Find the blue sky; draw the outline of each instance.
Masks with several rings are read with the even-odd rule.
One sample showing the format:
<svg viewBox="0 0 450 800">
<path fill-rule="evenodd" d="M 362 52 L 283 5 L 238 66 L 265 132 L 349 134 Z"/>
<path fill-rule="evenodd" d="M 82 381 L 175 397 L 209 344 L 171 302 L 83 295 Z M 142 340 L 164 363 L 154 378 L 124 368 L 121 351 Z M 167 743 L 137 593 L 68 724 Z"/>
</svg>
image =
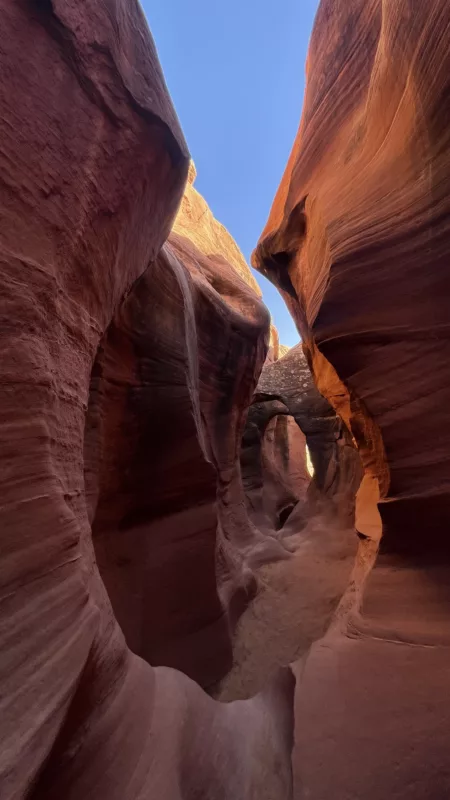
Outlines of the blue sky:
<svg viewBox="0 0 450 800">
<path fill-rule="evenodd" d="M 264 226 L 299 124 L 303 99 L 305 64 L 308 44 L 318 0 L 226 0 L 141 0 L 154 37 L 167 82 L 191 152 L 197 167 L 196 187 L 204 196 L 218 219 L 228 228 L 248 260 Z M 261 276 L 257 275 L 265 302 L 279 331 L 281 343 L 292 345 L 299 341 L 299 336 L 283 301 L 275 288 Z"/>
</svg>

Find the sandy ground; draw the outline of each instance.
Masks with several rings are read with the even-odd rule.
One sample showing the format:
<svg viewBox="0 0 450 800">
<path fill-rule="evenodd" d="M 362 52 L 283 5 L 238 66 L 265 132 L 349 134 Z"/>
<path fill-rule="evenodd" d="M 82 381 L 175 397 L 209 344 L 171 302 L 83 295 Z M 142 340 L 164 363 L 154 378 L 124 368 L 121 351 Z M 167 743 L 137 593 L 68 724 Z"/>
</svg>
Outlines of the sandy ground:
<svg viewBox="0 0 450 800">
<path fill-rule="evenodd" d="M 249 697 L 261 689 L 279 665 L 286 665 L 300 658 L 315 640 L 324 634 L 348 584 L 354 561 L 358 540 L 354 530 L 338 530 L 330 523 L 317 518 L 310 522 L 302 533 L 291 536 L 289 540 L 297 549 L 291 559 L 262 567 L 258 572 L 259 590 L 255 598 L 240 620 L 234 638 L 234 664 L 232 669 L 213 693 L 218 700 L 227 701 Z"/>
</svg>

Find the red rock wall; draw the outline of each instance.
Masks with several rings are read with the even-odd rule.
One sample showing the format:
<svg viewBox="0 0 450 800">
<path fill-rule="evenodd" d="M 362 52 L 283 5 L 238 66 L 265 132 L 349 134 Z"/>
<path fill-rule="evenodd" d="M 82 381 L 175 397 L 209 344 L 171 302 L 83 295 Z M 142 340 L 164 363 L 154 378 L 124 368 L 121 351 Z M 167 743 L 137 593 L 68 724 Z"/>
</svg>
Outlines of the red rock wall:
<svg viewBox="0 0 450 800">
<path fill-rule="evenodd" d="M 346 3 L 321 0 L 308 56 L 305 102 L 300 129 L 268 221 L 255 254 L 255 264 L 278 284 L 300 328 L 317 384 L 352 430 L 366 469 L 357 500 L 357 528 L 365 537 L 334 627 L 309 653 L 296 701 L 295 797 L 320 800 L 330 797 L 403 798 L 446 797 L 450 790 L 446 756 L 450 713 L 448 701 L 448 605 L 445 587 L 449 581 L 447 525 L 450 513 L 447 409 L 450 401 L 448 320 L 449 196 L 449 152 L 450 8 L 445 0 L 416 3 L 405 0 L 350 0 Z M 381 552 L 367 582 L 382 531 Z"/>
<path fill-rule="evenodd" d="M 171 669 L 153 669 L 127 648 L 96 564 L 89 520 L 98 509 L 98 531 L 114 516 L 138 527 L 129 501 L 138 497 L 138 510 L 147 512 L 141 467 L 144 447 L 157 423 L 132 416 L 136 409 L 162 415 L 186 399 L 186 380 L 163 404 L 161 397 L 147 397 L 142 378 L 157 371 L 146 349 L 148 337 L 177 332 L 177 324 L 146 303 L 152 263 L 162 269 L 158 254 L 172 224 L 188 169 L 188 156 L 140 7 L 134 0 L 88 0 L 80 5 L 64 0 L 3 0 L 0 99 L 0 301 L 1 319 L 0 392 L 1 556 L 0 757 L 0 795 L 4 798 L 129 799 L 146 797 L 171 799 L 286 796 L 290 790 L 291 705 L 293 678 L 288 669 L 279 675 L 271 689 L 246 704 L 221 705 L 212 701 L 187 677 Z M 195 456 L 194 486 L 212 498 L 211 466 L 197 456 L 186 414 L 179 421 L 186 438 L 186 464 Z M 182 493 L 182 453 L 173 454 L 176 504 Z M 114 470 L 131 456 L 138 469 L 122 483 Z M 177 375 L 169 338 L 160 345 L 175 384 Z M 117 448 L 104 462 L 99 447 L 103 433 L 115 441 Z M 179 284 L 168 279 L 171 306 L 180 302 Z M 126 559 L 118 543 L 115 550 L 121 570 L 131 569 Z M 112 417 L 99 413 L 103 402 L 116 408 Z M 170 485 L 158 500 L 163 509 L 170 501 Z M 206 580 L 197 589 L 215 600 Z M 176 431 L 166 433 L 173 452 Z M 129 431 L 120 425 L 124 418 L 133 422 Z M 147 325 L 154 312 L 157 323 Z M 112 507 L 103 505 L 106 493 Z M 84 456 L 87 462 L 85 495 Z"/>
<path fill-rule="evenodd" d="M 244 415 L 267 351 L 268 313 L 250 289 L 223 258 L 209 259 L 184 237 L 172 234 L 161 255 L 134 287 L 119 310 L 101 346 L 93 375 L 86 453 L 88 475 L 99 476 L 93 520 L 94 543 L 101 572 L 118 619 L 130 647 L 153 664 L 177 667 L 206 686 L 218 681 L 232 665 L 227 604 L 219 599 L 226 586 L 216 585 L 216 555 L 219 547 L 234 553 L 236 561 L 241 559 L 241 545 L 251 548 L 254 535 L 243 513 L 240 519 L 235 509 L 242 493 L 238 455 Z M 218 578 L 228 579 L 245 594 L 253 588 L 252 572 L 245 573 L 242 567 Z"/>
</svg>

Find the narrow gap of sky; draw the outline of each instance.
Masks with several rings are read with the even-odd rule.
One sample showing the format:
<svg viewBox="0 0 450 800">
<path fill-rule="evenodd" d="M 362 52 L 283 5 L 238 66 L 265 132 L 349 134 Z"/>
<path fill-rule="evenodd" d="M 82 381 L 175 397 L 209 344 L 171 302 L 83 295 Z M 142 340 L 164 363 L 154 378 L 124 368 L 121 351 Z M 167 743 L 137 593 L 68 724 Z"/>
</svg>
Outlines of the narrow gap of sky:
<svg viewBox="0 0 450 800">
<path fill-rule="evenodd" d="M 227 227 L 248 260 L 265 224 L 297 131 L 303 102 L 305 67 L 308 44 L 318 0 L 283 0 L 282 4 L 269 0 L 229 0 L 225 3 L 205 0 L 144 0 L 142 4 L 154 38 L 169 89 L 197 169 L 196 187 L 204 196 L 216 217 Z M 291 346 L 299 342 L 299 335 L 279 293 L 266 279 L 255 273 L 283 344 Z"/>
</svg>

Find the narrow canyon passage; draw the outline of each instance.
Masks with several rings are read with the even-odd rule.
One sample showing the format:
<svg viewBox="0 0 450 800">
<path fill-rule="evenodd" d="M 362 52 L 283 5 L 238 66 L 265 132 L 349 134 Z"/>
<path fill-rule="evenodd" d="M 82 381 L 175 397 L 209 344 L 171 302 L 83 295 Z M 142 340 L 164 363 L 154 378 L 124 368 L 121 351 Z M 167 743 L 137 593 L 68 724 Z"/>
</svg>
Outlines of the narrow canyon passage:
<svg viewBox="0 0 450 800">
<path fill-rule="evenodd" d="M 347 587 L 355 559 L 358 541 L 354 527 L 355 496 L 361 479 L 361 464 L 350 435 L 332 408 L 316 389 L 301 346 L 297 345 L 274 360 L 269 356 L 262 370 L 247 417 L 241 448 L 241 469 L 249 516 L 267 536 L 277 537 L 288 549 L 290 557 L 260 567 L 257 572 L 258 591 L 238 623 L 233 642 L 233 668 L 213 691 L 213 696 L 225 701 L 248 698 L 262 689 L 277 668 L 297 661 L 326 631 Z"/>
<path fill-rule="evenodd" d="M 234 660 L 233 667 L 213 693 L 216 698 L 226 702 L 251 697 L 265 686 L 278 668 L 298 661 L 308 650 L 310 646 L 324 635 L 331 622 L 348 584 L 353 566 L 357 547 L 354 529 L 337 530 L 331 521 L 317 516 L 299 533 L 291 535 L 288 540 L 294 550 L 293 558 L 261 567 L 258 573 L 258 592 L 239 622 L 233 644 Z"/>
<path fill-rule="evenodd" d="M 286 347 L 263 301 L 261 289 L 239 247 L 198 190 L 196 170 L 164 79 L 151 33 L 138 0 L 0 0 L 3 29 L 0 66 L 0 800 L 444 800 L 450 796 L 449 731 L 450 424 L 449 335 L 450 175 L 450 9 L 446 0 L 320 0 L 307 60 L 307 81 L 300 127 L 267 222 L 252 255 L 252 266 L 276 286 L 298 328 L 301 343 Z"/>
</svg>

